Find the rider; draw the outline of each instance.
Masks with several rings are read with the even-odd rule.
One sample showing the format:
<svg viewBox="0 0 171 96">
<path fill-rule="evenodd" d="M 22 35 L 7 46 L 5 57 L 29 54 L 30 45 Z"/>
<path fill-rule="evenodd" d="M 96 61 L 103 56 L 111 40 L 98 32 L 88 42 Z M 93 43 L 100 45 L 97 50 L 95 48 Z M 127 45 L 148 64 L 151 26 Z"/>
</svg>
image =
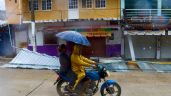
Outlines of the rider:
<svg viewBox="0 0 171 96">
<path fill-rule="evenodd" d="M 93 61 L 89 59 L 84 57 L 84 56 L 81 55 L 81 51 L 82 47 L 83 46 L 75 44 L 74 47 L 71 57 L 71 65 L 72 69 L 77 75 L 77 80 L 76 80 L 72 90 L 74 90 L 79 82 L 85 77 L 85 69 L 83 68 L 88 67 L 96 67 L 96 62 Z"/>
</svg>

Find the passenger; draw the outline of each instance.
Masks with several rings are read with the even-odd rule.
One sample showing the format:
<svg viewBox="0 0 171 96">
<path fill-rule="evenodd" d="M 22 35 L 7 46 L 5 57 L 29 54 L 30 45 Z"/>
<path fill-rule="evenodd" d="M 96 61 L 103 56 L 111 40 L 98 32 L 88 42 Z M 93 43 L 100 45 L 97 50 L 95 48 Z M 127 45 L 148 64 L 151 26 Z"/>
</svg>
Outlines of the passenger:
<svg viewBox="0 0 171 96">
<path fill-rule="evenodd" d="M 68 87 L 70 88 L 70 86 L 74 86 L 75 83 L 74 83 L 77 77 L 75 73 L 72 71 L 71 67 L 71 63 L 70 56 L 68 56 L 66 52 L 67 52 L 67 49 L 65 44 L 61 44 L 58 48 L 58 49 L 60 53 L 59 57 L 59 61 L 61 66 L 60 67 L 60 74 L 68 78 L 69 78 L 70 82 Z"/>
<path fill-rule="evenodd" d="M 82 46 L 80 45 L 75 45 L 71 56 L 71 62 L 72 72 L 73 70 L 75 74 L 76 72 L 77 78 L 74 85 L 72 90 L 76 90 L 75 89 L 78 84 L 85 76 L 85 69 L 83 68 L 88 67 L 96 67 L 96 62 L 92 61 L 93 60 L 88 59 L 81 55 Z"/>
</svg>

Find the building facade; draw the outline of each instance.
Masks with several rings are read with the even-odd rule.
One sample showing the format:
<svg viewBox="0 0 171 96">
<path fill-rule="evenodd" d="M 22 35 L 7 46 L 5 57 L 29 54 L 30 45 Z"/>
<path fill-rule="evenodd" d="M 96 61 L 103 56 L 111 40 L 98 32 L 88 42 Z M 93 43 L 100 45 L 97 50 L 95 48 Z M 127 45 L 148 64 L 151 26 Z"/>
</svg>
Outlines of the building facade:
<svg viewBox="0 0 171 96">
<path fill-rule="evenodd" d="M 84 51 L 84 55 L 89 56 L 105 57 L 108 56 L 121 56 L 121 37 L 122 33 L 120 31 L 120 26 L 118 23 L 120 19 L 121 14 L 120 9 L 120 0 L 34 0 L 34 8 L 36 27 L 36 34 L 37 50 L 42 53 L 46 53 L 53 56 L 57 55 L 57 46 L 60 44 L 65 42 L 61 40 L 56 38 L 54 35 L 62 31 L 70 30 L 74 30 L 79 32 L 84 35 L 89 39 L 91 43 L 91 47 L 85 48 Z M 6 7 L 7 11 L 8 23 L 14 24 L 15 32 L 15 39 L 17 47 L 28 47 L 30 50 L 32 46 L 31 21 L 31 0 L 6 0 Z"/>
<path fill-rule="evenodd" d="M 122 16 L 124 21 L 123 26 L 123 30 L 125 37 L 125 44 L 124 42 L 125 48 L 124 53 L 126 58 L 132 58 L 132 60 L 144 58 L 149 59 L 167 59 L 171 58 L 171 54 L 170 47 L 171 49 L 171 44 L 169 43 L 171 39 L 170 32 L 170 19 L 171 13 L 170 15 L 171 10 L 171 6 L 170 5 L 171 1 L 169 0 L 122 0 L 122 5 L 121 3 L 123 13 Z"/>
</svg>

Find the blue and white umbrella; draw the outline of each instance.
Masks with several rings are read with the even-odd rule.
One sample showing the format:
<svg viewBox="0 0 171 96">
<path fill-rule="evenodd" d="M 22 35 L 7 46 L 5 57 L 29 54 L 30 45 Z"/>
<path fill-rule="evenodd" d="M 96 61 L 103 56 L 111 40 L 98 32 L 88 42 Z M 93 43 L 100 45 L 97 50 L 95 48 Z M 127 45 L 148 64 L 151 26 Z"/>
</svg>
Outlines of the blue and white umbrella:
<svg viewBox="0 0 171 96">
<path fill-rule="evenodd" d="M 83 35 L 78 32 L 74 31 L 65 31 L 61 32 L 55 35 L 58 37 L 67 41 L 69 41 L 73 42 L 77 44 L 86 45 L 84 46 L 89 46 L 90 44 L 87 38 Z"/>
</svg>

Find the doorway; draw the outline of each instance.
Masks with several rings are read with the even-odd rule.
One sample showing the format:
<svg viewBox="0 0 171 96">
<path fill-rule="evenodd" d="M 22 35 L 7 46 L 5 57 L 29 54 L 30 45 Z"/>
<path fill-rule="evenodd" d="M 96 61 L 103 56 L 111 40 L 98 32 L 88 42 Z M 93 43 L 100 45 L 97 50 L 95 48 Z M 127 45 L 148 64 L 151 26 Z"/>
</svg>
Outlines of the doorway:
<svg viewBox="0 0 171 96">
<path fill-rule="evenodd" d="M 89 42 L 90 40 L 91 46 L 87 47 L 84 47 L 82 53 L 84 56 L 91 57 L 105 57 L 106 55 L 106 38 L 104 37 L 88 37 Z"/>
</svg>

